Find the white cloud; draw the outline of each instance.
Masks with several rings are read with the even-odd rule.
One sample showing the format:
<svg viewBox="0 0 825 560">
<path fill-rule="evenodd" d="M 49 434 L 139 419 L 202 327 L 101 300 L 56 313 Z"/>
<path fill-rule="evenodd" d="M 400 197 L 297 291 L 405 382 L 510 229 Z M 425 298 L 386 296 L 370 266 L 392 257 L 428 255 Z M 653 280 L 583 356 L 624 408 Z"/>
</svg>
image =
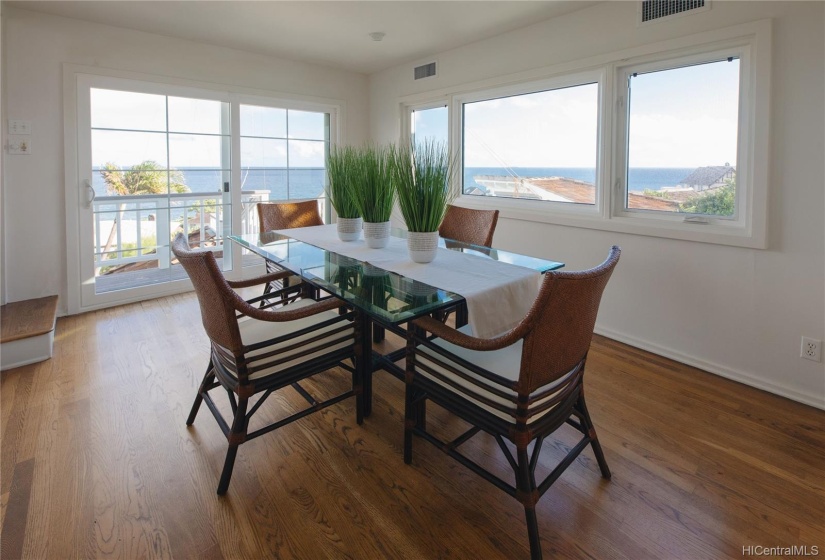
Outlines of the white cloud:
<svg viewBox="0 0 825 560">
<path fill-rule="evenodd" d="M 631 119 L 629 140 L 630 150 L 629 167 L 694 167 L 714 165 L 721 165 L 727 162 L 735 165 L 737 140 L 737 122 L 733 119 L 722 119 L 703 116 L 693 118 L 681 115 L 656 114 L 634 115 Z"/>
<path fill-rule="evenodd" d="M 597 111 L 597 89 L 595 85 L 582 86 L 490 101 L 468 106 L 465 115 L 465 165 L 472 167 L 594 167 L 596 163 Z"/>
</svg>

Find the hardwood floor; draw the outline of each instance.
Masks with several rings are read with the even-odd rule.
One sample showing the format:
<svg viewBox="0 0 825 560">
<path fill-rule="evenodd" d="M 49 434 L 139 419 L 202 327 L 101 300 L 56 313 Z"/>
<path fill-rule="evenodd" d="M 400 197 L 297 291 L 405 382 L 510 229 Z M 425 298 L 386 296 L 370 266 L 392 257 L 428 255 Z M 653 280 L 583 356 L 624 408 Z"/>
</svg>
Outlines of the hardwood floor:
<svg viewBox="0 0 825 560">
<path fill-rule="evenodd" d="M 528 557 L 527 532 L 520 504 L 422 440 L 415 439 L 413 465 L 402 461 L 403 384 L 384 373 L 376 374 L 373 415 L 358 427 L 353 402 L 349 400 L 241 446 L 228 494 L 220 499 L 215 493 L 227 443 L 205 406 L 190 429 L 184 423 L 208 357 L 207 345 L 194 295 L 189 294 L 59 319 L 53 360 L 4 372 L 0 378 L 2 433 L 0 488 L 1 558 L 195 558 L 512 559 Z M 537 506 L 544 558 L 742 558 L 744 546 L 816 546 L 825 551 L 825 413 L 596 336 L 585 375 L 588 403 L 613 474 L 612 481 L 602 481 L 590 449 L 584 452 L 547 493 Z M 493 439 L 479 436 L 468 444 L 475 458 L 505 473 L 507 466 Z M 546 440 L 540 467 L 547 471 L 576 438 L 563 428 L 554 443 Z M 303 399 L 287 392 L 262 406 L 267 419 L 299 408 Z M 444 433 L 459 433 L 461 423 L 432 406 L 427 420 Z M 307 387 L 324 395 L 324 386 Z"/>
</svg>

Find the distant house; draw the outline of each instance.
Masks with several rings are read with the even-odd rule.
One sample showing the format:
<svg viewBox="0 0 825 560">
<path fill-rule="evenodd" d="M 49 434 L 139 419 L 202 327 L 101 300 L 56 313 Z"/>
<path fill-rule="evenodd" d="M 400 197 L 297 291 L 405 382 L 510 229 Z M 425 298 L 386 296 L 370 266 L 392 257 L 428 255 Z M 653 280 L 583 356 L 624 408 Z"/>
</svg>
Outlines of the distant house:
<svg viewBox="0 0 825 560">
<path fill-rule="evenodd" d="M 735 178 L 735 168 L 727 164 L 723 166 L 710 166 L 698 168 L 689 175 L 680 181 L 678 186 L 682 188 L 690 188 L 696 191 L 702 191 L 719 187 L 724 186 L 727 181 Z"/>
<path fill-rule="evenodd" d="M 476 186 L 472 186 L 474 187 L 471 187 L 467 190 L 465 190 L 464 194 L 469 195 L 476 195 L 483 196 L 487 194 L 485 190 Z"/>
<path fill-rule="evenodd" d="M 562 177 L 539 177 L 517 178 L 505 176 L 474 176 L 476 183 L 484 185 L 488 196 L 501 196 L 519 198 L 527 198 L 583 204 L 596 204 L 595 185 L 584 181 Z M 636 192 L 628 192 L 628 208 L 635 209 L 668 211 L 679 212 L 680 202 L 697 196 L 695 191 L 689 189 L 690 196 L 683 195 L 681 198 L 668 194 L 667 198 L 660 196 L 651 196 Z M 486 194 L 476 189 L 464 194 Z"/>
</svg>

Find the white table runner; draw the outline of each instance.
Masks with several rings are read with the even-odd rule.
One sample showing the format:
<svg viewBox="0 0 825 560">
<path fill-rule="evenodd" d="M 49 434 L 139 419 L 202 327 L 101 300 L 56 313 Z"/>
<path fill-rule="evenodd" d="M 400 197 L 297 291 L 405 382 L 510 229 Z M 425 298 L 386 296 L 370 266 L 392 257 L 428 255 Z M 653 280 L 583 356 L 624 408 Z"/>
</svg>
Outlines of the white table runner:
<svg viewBox="0 0 825 560">
<path fill-rule="evenodd" d="M 516 326 L 526 315 L 538 294 L 541 282 L 541 273 L 532 269 L 497 261 L 487 257 L 439 248 L 435 261 L 425 264 L 415 263 L 409 257 L 406 240 L 392 237 L 387 248 L 375 249 L 367 247 L 363 239 L 353 242 L 343 242 L 338 239 L 335 224 L 282 230 L 276 232 L 329 251 L 349 257 L 462 296 L 467 302 L 469 324 L 475 337 L 492 338 Z"/>
</svg>

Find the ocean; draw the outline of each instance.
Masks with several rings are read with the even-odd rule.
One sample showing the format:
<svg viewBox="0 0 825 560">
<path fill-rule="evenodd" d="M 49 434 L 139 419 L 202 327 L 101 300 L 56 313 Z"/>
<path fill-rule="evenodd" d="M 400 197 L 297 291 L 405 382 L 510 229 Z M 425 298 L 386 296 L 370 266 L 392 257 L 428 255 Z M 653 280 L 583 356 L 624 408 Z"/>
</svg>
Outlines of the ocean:
<svg viewBox="0 0 825 560">
<path fill-rule="evenodd" d="M 280 168 L 270 169 L 252 168 L 243 170 L 241 176 L 242 191 L 270 191 L 270 200 L 284 199 L 317 198 L 324 192 L 325 168 Z M 185 183 L 191 193 L 218 193 L 223 191 L 223 171 L 216 169 L 181 169 Z M 105 181 L 100 172 L 94 172 L 93 187 L 98 196 L 107 196 Z"/>
<path fill-rule="evenodd" d="M 271 200 L 291 198 L 315 198 L 323 194 L 325 174 L 324 168 L 295 168 L 291 169 L 279 168 L 271 169 L 251 168 L 242 171 L 242 191 L 258 190 L 269 191 Z M 472 167 L 464 169 L 464 187 L 477 185 L 472 177 L 480 175 L 489 175 L 529 177 L 542 177 L 559 176 L 592 183 L 595 182 L 595 168 L 560 168 L 522 167 L 512 168 L 490 167 Z M 639 192 L 649 189 L 655 190 L 665 186 L 675 186 L 696 168 L 630 168 L 629 173 L 629 190 Z M 197 193 L 222 192 L 222 170 L 208 169 L 183 169 L 184 180 L 190 191 Z M 107 196 L 105 184 L 100 173 L 96 171 L 93 183 L 97 196 Z"/>
<path fill-rule="evenodd" d="M 527 177 L 549 177 L 558 176 L 595 184 L 596 172 L 595 168 L 544 168 L 522 167 L 511 168 L 489 167 L 467 167 L 464 173 L 464 183 L 465 187 L 477 185 L 473 179 L 474 176 L 483 175 L 493 175 Z M 633 192 L 641 192 L 647 189 L 656 190 L 665 186 L 674 186 L 696 169 L 694 168 L 630 168 L 628 178 L 629 190 Z"/>
</svg>

